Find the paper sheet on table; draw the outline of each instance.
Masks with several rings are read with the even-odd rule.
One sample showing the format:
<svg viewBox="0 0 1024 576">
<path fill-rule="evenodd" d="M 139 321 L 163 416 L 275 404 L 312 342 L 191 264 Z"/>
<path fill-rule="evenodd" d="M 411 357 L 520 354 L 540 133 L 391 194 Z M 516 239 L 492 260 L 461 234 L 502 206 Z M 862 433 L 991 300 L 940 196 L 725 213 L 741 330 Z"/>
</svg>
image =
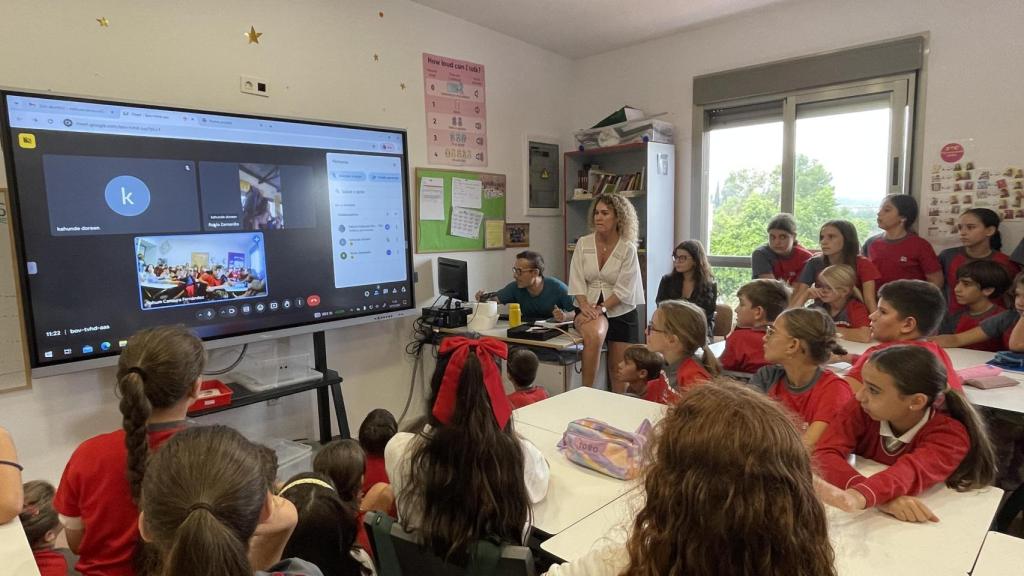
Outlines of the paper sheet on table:
<svg viewBox="0 0 1024 576">
<path fill-rule="evenodd" d="M 483 212 L 481 211 L 458 207 L 453 207 L 451 218 L 451 235 L 464 238 L 475 239 L 479 238 L 480 234 L 480 229 L 483 218 Z"/>
<path fill-rule="evenodd" d="M 478 210 L 482 208 L 482 182 L 478 180 L 469 180 L 456 177 L 452 179 L 452 207 L 459 207 L 472 208 Z"/>
<path fill-rule="evenodd" d="M 443 178 L 425 177 L 421 179 L 420 189 L 419 214 L 419 220 L 444 220 L 444 205 L 443 182 Z"/>
</svg>

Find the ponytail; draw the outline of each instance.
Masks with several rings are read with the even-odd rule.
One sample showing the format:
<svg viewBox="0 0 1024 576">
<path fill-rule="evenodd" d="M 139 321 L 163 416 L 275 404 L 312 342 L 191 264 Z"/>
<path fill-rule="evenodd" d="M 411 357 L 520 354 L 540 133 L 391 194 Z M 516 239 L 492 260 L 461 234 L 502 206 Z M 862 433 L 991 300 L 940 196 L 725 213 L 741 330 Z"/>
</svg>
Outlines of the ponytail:
<svg viewBox="0 0 1024 576">
<path fill-rule="evenodd" d="M 139 331 L 131 337 L 119 360 L 117 375 L 117 388 L 121 399 L 119 407 L 123 417 L 127 455 L 127 479 L 133 501 L 138 502 L 149 453 L 148 437 L 146 425 L 154 410 L 172 407 L 188 396 L 201 373 L 205 362 L 205 354 L 200 339 L 183 327 L 166 326 Z"/>
<path fill-rule="evenodd" d="M 713 378 L 721 375 L 721 365 L 709 346 L 705 343 L 701 347 L 703 355 L 702 362 L 705 368 Z"/>
<path fill-rule="evenodd" d="M 989 438 L 984 421 L 973 406 L 964 397 L 960 392 L 948 388 L 945 392 L 945 409 L 950 416 L 963 424 L 967 431 L 970 443 L 968 452 L 957 468 L 945 482 L 948 487 L 961 491 L 987 486 L 994 480 L 997 468 L 994 448 Z"/>
<path fill-rule="evenodd" d="M 119 408 L 123 416 L 123 426 L 127 451 L 127 477 L 133 501 L 137 503 L 141 493 L 141 487 L 148 456 L 148 440 L 146 423 L 152 412 L 152 407 L 145 394 L 143 381 L 138 373 L 128 373 L 119 379 L 118 386 L 121 393 L 121 399 Z"/>
<path fill-rule="evenodd" d="M 227 426 L 214 425 L 186 429 L 174 435 L 152 456 L 144 482 L 140 503 L 142 531 L 148 541 L 160 551 L 163 560 L 161 574 L 212 574 L 232 576 L 252 576 L 253 569 L 248 560 L 248 547 L 269 494 L 269 487 L 257 446 Z"/>
<path fill-rule="evenodd" d="M 777 317 L 776 322 L 782 321 L 790 335 L 802 343 L 804 353 L 816 364 L 821 365 L 827 363 L 832 354 L 844 355 L 848 352 L 838 343 L 835 324 L 831 317 L 819 308 L 793 308 L 785 311 Z"/>
<path fill-rule="evenodd" d="M 163 574 L 171 575 L 188 574 L 214 574 L 228 576 L 252 576 L 253 570 L 249 562 L 247 543 L 243 543 L 231 529 L 220 522 L 210 508 L 195 507 L 185 518 L 182 524 L 177 529 L 174 541 L 167 553 L 163 563 Z"/>
</svg>

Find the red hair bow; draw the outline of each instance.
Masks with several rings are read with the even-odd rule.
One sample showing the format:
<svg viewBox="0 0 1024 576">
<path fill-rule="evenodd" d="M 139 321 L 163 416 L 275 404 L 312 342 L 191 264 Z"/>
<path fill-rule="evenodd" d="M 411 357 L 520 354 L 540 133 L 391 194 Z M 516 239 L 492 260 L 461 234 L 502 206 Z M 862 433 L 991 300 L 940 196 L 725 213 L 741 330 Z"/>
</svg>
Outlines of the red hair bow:
<svg viewBox="0 0 1024 576">
<path fill-rule="evenodd" d="M 459 336 L 446 338 L 441 343 L 439 351 L 442 355 L 452 353 L 445 371 L 439 391 L 431 413 L 442 423 L 449 424 L 454 414 L 460 377 L 471 347 L 475 347 L 477 356 L 483 373 L 483 379 L 494 416 L 500 429 L 504 429 L 511 415 L 512 408 L 505 394 L 499 370 L 491 355 L 497 356 L 503 359 L 507 358 L 507 345 L 499 340 L 485 337 L 478 340 Z"/>
</svg>

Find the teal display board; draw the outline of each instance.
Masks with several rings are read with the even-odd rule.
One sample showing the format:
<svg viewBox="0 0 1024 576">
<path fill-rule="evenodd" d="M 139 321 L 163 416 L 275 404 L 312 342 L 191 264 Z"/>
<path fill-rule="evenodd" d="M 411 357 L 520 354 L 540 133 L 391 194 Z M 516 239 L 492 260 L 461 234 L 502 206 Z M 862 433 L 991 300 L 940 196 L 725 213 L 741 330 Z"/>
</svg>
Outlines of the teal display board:
<svg viewBox="0 0 1024 576">
<path fill-rule="evenodd" d="M 416 224 L 417 253 L 454 252 L 504 248 L 501 237 L 506 219 L 506 175 L 480 172 L 418 168 L 415 170 Z M 466 205 L 467 195 L 461 195 L 463 206 L 453 206 L 453 192 L 459 179 L 466 181 L 479 181 L 480 209 Z M 466 215 L 471 219 L 482 216 L 475 237 L 464 237 L 456 234 L 466 234 Z M 477 185 L 460 183 L 459 187 L 464 190 L 475 190 Z M 437 196 L 437 182 L 444 186 L 440 200 Z M 456 223 L 453 229 L 452 214 L 463 216 Z M 430 179 L 424 188 L 424 178 Z M 475 196 L 471 191 L 467 197 Z M 438 201 L 443 199 L 443 207 Z"/>
</svg>

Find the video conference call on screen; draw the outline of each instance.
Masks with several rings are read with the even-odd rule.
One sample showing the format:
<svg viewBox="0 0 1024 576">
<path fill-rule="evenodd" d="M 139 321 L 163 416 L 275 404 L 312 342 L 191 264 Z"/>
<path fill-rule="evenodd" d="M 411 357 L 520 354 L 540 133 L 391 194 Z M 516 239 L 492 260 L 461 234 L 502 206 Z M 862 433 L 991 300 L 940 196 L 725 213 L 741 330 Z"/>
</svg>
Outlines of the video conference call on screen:
<svg viewBox="0 0 1024 576">
<path fill-rule="evenodd" d="M 155 324 L 185 323 L 204 338 L 216 338 L 413 308 L 404 133 L 400 131 L 336 126 L 7 93 L 3 100 L 12 200 L 19 219 L 29 320 L 33 331 L 33 365 L 40 366 L 119 352 L 134 331 Z"/>
</svg>

